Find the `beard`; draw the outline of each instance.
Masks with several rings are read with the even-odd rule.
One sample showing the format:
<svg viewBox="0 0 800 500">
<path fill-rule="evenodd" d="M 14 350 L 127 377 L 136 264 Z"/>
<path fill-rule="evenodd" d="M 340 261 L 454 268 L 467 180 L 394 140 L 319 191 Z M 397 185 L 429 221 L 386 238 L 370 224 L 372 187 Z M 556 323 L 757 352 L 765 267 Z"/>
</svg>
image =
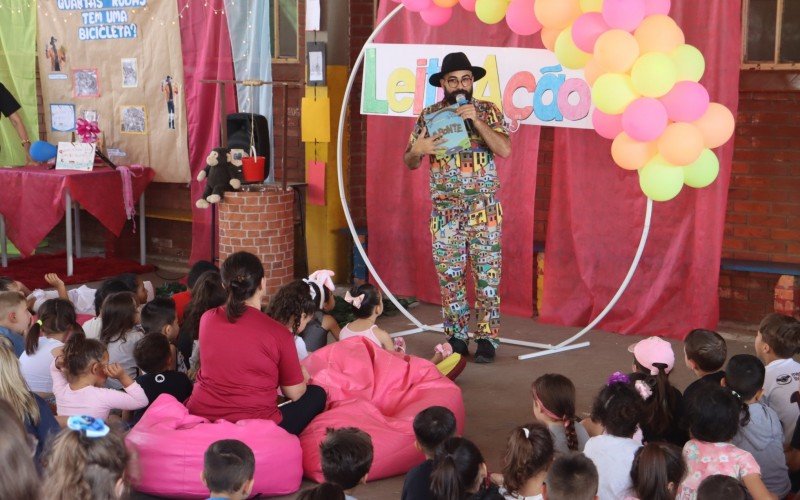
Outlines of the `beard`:
<svg viewBox="0 0 800 500">
<path fill-rule="evenodd" d="M 472 89 L 468 90 L 459 89 L 452 92 L 444 89 L 444 99 L 449 105 L 456 104 L 456 95 L 460 94 L 464 95 L 467 101 L 470 102 L 473 96 Z"/>
</svg>

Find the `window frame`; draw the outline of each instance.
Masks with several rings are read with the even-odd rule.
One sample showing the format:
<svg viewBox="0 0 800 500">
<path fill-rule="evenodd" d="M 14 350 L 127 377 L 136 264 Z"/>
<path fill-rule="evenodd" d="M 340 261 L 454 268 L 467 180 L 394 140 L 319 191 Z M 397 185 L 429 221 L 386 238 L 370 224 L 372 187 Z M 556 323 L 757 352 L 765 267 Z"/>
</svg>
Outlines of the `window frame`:
<svg viewBox="0 0 800 500">
<path fill-rule="evenodd" d="M 750 0 L 743 0 L 742 7 L 742 36 L 741 69 L 770 70 L 795 70 L 800 69 L 800 62 L 784 63 L 779 62 L 782 30 L 782 23 L 784 12 L 785 0 L 777 0 L 775 45 L 773 49 L 773 61 L 751 62 L 747 62 L 747 49 L 749 30 L 749 16 Z"/>
<path fill-rule="evenodd" d="M 300 0 L 293 0 L 297 6 L 298 19 L 297 24 L 296 49 L 297 57 L 271 57 L 271 62 L 274 64 L 296 64 L 300 62 L 301 51 L 300 48 L 300 29 L 301 25 L 300 16 Z M 280 0 L 273 0 L 272 5 L 273 8 L 271 14 L 276 21 L 273 23 L 274 29 L 271 33 L 271 44 L 276 44 L 276 54 L 280 53 L 280 27 L 279 14 Z"/>
</svg>

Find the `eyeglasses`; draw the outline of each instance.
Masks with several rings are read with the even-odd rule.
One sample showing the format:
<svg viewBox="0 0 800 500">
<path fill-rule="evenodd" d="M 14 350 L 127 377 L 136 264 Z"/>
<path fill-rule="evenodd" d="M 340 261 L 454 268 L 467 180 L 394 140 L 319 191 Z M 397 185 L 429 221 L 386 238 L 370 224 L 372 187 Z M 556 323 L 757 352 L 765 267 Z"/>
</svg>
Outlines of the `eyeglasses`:
<svg viewBox="0 0 800 500">
<path fill-rule="evenodd" d="M 474 79 L 471 75 L 464 75 L 460 80 L 455 77 L 451 77 L 445 80 L 446 83 L 449 87 L 454 88 L 460 84 L 466 87 L 473 83 Z"/>
</svg>

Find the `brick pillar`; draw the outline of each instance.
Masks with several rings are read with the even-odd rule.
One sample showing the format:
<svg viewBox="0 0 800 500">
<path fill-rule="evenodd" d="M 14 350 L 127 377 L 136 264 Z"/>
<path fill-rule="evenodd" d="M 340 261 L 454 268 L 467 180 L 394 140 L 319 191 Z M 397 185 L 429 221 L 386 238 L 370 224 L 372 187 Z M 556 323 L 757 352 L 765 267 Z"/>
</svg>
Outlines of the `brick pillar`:
<svg viewBox="0 0 800 500">
<path fill-rule="evenodd" d="M 800 281 L 797 276 L 782 275 L 779 279 L 774 292 L 774 308 L 775 312 L 786 315 L 796 317 L 800 314 Z"/>
<path fill-rule="evenodd" d="M 227 192 L 224 199 L 219 205 L 218 234 L 219 246 L 218 250 L 220 262 L 236 251 L 247 251 L 257 255 L 262 262 L 267 280 L 266 296 L 267 300 L 281 287 L 293 279 L 294 254 L 293 215 L 294 196 L 291 190 L 284 192 L 274 189 L 261 192 Z"/>
</svg>

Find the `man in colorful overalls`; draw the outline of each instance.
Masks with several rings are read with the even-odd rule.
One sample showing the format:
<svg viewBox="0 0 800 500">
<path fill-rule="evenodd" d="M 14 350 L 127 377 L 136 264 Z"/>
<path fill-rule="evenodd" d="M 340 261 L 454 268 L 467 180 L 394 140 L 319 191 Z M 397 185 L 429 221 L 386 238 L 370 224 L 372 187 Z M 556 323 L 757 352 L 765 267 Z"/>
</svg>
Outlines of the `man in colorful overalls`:
<svg viewBox="0 0 800 500">
<path fill-rule="evenodd" d="M 433 243 L 433 256 L 441 290 L 445 332 L 454 351 L 464 355 L 468 353 L 470 308 L 467 302 L 465 270 L 469 261 L 476 288 L 476 317 L 477 321 L 475 362 L 492 363 L 499 343 L 499 288 L 501 269 L 501 234 L 502 210 L 496 195 L 500 185 L 493 156 L 507 157 L 511 152 L 511 145 L 502 112 L 492 103 L 472 98 L 473 82 L 485 76 L 485 69 L 471 65 L 465 53 L 457 52 L 444 56 L 441 71 L 429 77 L 429 84 L 444 88 L 443 100 L 423 110 L 411 135 L 403 162 L 411 169 L 419 168 L 423 156 L 430 157 L 430 189 L 433 206 L 430 224 Z M 465 122 L 469 137 L 470 147 L 453 154 L 445 154 L 441 146 L 443 139 L 441 134 L 428 134 L 425 116 L 455 104 L 461 104 L 455 111 Z"/>
</svg>

